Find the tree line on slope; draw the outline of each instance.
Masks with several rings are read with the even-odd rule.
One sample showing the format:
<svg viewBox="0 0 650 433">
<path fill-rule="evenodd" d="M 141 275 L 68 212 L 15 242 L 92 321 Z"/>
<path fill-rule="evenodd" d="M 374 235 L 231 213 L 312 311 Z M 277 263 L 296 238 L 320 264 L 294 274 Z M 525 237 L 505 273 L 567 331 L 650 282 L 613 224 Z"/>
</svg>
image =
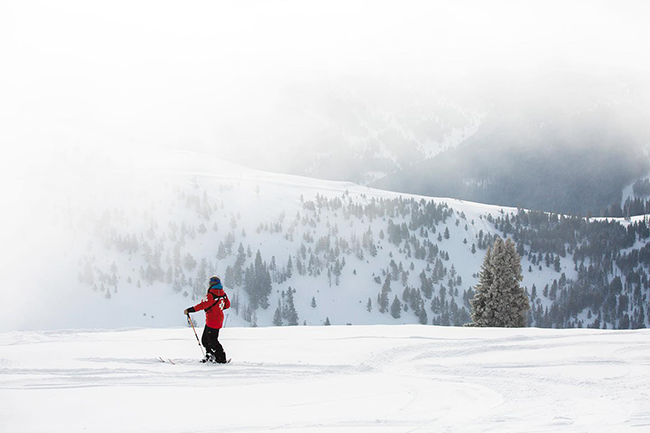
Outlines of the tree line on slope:
<svg viewBox="0 0 650 433">
<path fill-rule="evenodd" d="M 238 227 L 239 215 L 224 215 L 223 204 L 210 204 L 207 195 L 190 195 L 179 192 L 177 199 L 196 212 L 201 223 L 171 220 L 164 231 L 151 213 L 144 213 L 150 229 L 138 234 L 121 232 L 111 225 L 112 218 L 124 222 L 117 212 L 97 219 L 94 231 L 107 246 L 128 255 L 140 254 L 144 261 L 132 282 L 136 285 L 162 283 L 170 285 L 175 292 L 194 297 L 203 296 L 205 278 L 216 271 L 221 261 L 235 259 L 226 269 L 225 280 L 226 286 L 243 288 L 247 298 L 235 297 L 234 304 L 247 320 L 252 321 L 258 308 L 268 308 L 273 285 L 290 281 L 295 274 L 320 279 L 326 275 L 329 285 L 338 285 L 343 271 L 357 273 L 348 263 L 376 256 L 390 243 L 389 265 L 376 270 L 371 278 L 380 288 L 375 299 L 368 298 L 366 309 L 371 312 L 374 308 L 397 319 L 412 313 L 419 322 L 446 325 L 461 325 L 469 321 L 470 301 L 475 293 L 470 287 L 462 288 L 463 278 L 455 272 L 454 259 L 442 247 L 450 237 L 448 219 L 467 234 L 463 242 L 472 254 L 488 248 L 494 241 L 494 234 L 468 229 L 475 223 L 445 204 L 432 201 L 399 198 L 356 201 L 347 194 L 333 198 L 317 195 L 314 201 L 302 201 L 303 210 L 290 219 L 285 216 L 272 223 L 260 223 L 257 233 L 265 232 L 279 236 L 291 243 L 300 241 L 300 247 L 281 265 L 274 255 L 266 261 L 259 249 L 254 256 L 249 244 L 245 247 L 246 231 Z M 545 267 L 561 275 L 542 288 L 528 287 L 531 304 L 529 319 L 530 325 L 546 327 L 597 326 L 602 327 L 644 327 L 647 310 L 648 274 L 647 251 L 642 248 L 623 251 L 650 236 L 646 222 L 631 224 L 626 228 L 617 222 L 597 221 L 521 210 L 515 215 L 484 216 L 496 232 L 515 241 L 518 253 L 528 261 L 528 270 Z M 79 280 L 94 287 L 106 284 L 117 290 L 118 271 L 115 262 L 104 272 L 87 257 L 80 262 Z M 220 240 L 212 254 L 196 260 L 189 251 L 182 252 L 187 240 L 204 238 L 210 232 L 219 233 Z M 342 236 L 338 224 L 329 222 L 339 215 L 354 226 L 369 226 L 359 235 Z M 567 257 L 572 257 L 578 277 L 574 281 L 560 272 L 558 262 Z M 327 232 L 315 237 L 317 227 L 326 228 Z M 110 296 L 110 289 L 100 290 Z M 586 310 L 587 317 L 577 317 Z M 234 253 L 237 238 L 240 245 Z"/>
<path fill-rule="evenodd" d="M 533 263 L 551 265 L 556 257 L 569 257 L 572 261 L 577 277 L 569 280 L 563 272 L 559 278 L 549 282 L 541 291 L 543 297 L 552 301 L 549 306 L 540 299 L 540 290 L 533 285 L 529 290 L 531 301 L 530 324 L 541 327 L 580 327 L 584 326 L 622 329 L 646 327 L 649 288 L 648 273 L 650 262 L 646 260 L 649 250 L 646 242 L 650 236 L 650 230 L 646 219 L 624 225 L 614 220 L 593 220 L 536 211 L 525 211 L 520 209 L 516 215 L 506 215 L 493 219 L 496 228 L 505 236 L 511 236 L 516 243 L 518 253 Z"/>
</svg>

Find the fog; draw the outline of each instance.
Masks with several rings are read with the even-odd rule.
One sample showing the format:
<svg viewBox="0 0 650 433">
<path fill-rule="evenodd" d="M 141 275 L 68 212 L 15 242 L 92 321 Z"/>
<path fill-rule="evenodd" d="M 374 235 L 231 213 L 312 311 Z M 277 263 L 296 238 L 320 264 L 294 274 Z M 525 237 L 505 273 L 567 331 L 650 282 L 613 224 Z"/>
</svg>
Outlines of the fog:
<svg viewBox="0 0 650 433">
<path fill-rule="evenodd" d="M 415 95 L 429 93 L 472 110 L 485 111 L 487 106 L 535 107 L 540 105 L 575 110 L 618 95 L 626 88 L 645 95 L 650 61 L 647 56 L 649 34 L 645 20 L 650 9 L 646 2 L 363 2 L 302 2 L 298 1 L 250 2 L 115 2 L 99 5 L 82 2 L 3 2 L 1 11 L 3 120 L 20 134 L 38 126 L 44 139 L 20 145 L 38 146 L 69 145 L 73 134 L 82 146 L 100 145 L 96 141 L 107 140 L 114 145 L 145 145 L 202 148 L 242 162 L 261 149 L 263 155 L 281 153 L 289 146 L 309 146 L 317 132 L 296 121 L 308 121 L 300 110 L 322 112 L 331 94 L 341 89 L 362 94 L 361 99 L 391 97 L 385 105 L 399 105 Z"/>
<path fill-rule="evenodd" d="M 3 237 L 3 305 L 10 307 L 18 295 L 6 288 L 19 286 L 33 294 L 47 278 L 49 264 L 39 251 L 57 251 L 56 239 L 44 223 L 52 203 L 78 193 L 79 173 L 101 176 L 107 162 L 128 167 L 122 158 L 136 148 L 144 160 L 161 149 L 189 149 L 257 168 L 303 174 L 312 154 L 367 139 L 367 131 L 358 132 L 359 119 L 349 118 L 350 107 L 361 107 L 370 114 L 361 117 L 364 128 L 382 112 L 382 119 L 415 119 L 424 106 L 446 125 L 435 132 L 444 138 L 456 127 L 495 113 L 545 119 L 590 109 L 599 104 L 611 104 L 620 122 L 646 138 L 650 70 L 648 16 L 650 5 L 646 2 L 547 1 L 531 2 L 490 1 L 430 2 L 365 1 L 306 2 L 305 1 L 149 2 L 24 1 L 0 3 L 0 131 L 3 208 L 1 224 Z"/>
</svg>

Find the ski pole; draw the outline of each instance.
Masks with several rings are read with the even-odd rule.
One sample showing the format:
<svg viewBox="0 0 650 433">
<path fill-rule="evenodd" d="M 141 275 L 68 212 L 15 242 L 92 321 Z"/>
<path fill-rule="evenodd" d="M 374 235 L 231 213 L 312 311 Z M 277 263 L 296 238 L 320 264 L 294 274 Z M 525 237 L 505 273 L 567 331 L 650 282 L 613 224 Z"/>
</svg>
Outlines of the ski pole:
<svg viewBox="0 0 650 433">
<path fill-rule="evenodd" d="M 203 355 L 204 357 L 205 355 L 199 339 L 192 321 L 189 315 L 187 315 L 187 319 L 191 326 L 193 330 L 198 344 L 200 348 Z"/>
</svg>

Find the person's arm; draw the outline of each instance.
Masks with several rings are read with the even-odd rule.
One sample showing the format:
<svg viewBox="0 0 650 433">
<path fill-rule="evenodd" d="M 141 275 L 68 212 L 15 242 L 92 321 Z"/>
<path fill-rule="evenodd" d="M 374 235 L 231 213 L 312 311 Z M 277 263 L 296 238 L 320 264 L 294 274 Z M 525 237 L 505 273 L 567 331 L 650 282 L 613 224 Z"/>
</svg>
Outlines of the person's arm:
<svg viewBox="0 0 650 433">
<path fill-rule="evenodd" d="M 208 293 L 208 296 L 202 301 L 198 304 L 185 310 L 184 309 L 184 314 L 188 315 L 190 313 L 203 310 L 211 305 L 213 305 L 214 301 L 213 297 L 211 293 Z"/>
<path fill-rule="evenodd" d="M 224 308 L 222 309 L 226 310 L 224 309 L 229 309 L 231 304 L 229 299 L 227 295 L 225 295 L 225 299 Z"/>
</svg>

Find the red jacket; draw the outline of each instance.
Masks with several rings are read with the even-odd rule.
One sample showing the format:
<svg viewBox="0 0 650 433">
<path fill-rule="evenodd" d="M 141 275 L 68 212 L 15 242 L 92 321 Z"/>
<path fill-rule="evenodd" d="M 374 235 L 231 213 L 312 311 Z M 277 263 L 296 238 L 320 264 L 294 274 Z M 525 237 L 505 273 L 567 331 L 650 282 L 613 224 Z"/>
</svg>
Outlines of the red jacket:
<svg viewBox="0 0 650 433">
<path fill-rule="evenodd" d="M 190 312 L 205 310 L 206 318 L 206 324 L 209 328 L 218 329 L 222 328 L 224 319 L 224 315 L 223 310 L 230 308 L 230 302 L 226 294 L 219 283 L 219 286 L 214 286 L 208 290 L 207 296 L 199 303 L 187 310 Z"/>
</svg>

